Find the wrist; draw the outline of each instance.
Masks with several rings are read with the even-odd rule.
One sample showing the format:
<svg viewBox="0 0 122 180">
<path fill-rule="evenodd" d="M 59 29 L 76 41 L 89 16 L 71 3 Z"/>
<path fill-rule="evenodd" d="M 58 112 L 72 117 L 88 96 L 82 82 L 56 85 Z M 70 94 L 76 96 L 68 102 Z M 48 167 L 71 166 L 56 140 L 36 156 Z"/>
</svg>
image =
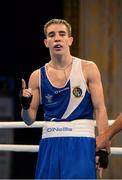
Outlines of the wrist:
<svg viewBox="0 0 122 180">
<path fill-rule="evenodd" d="M 21 105 L 24 110 L 28 110 L 30 108 L 30 104 L 32 100 L 32 95 L 29 97 L 23 96 L 22 91 L 20 91 L 20 96 L 19 94 Z"/>
</svg>

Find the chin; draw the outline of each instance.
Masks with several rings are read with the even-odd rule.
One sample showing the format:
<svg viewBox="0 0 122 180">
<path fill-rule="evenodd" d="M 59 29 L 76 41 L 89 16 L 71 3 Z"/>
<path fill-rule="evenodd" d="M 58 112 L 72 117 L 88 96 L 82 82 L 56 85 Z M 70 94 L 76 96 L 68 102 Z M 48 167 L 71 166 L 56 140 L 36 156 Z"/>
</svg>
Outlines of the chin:
<svg viewBox="0 0 122 180">
<path fill-rule="evenodd" d="M 54 56 L 62 56 L 63 54 L 63 52 L 59 51 L 61 52 L 56 52 L 55 51 Z"/>
</svg>

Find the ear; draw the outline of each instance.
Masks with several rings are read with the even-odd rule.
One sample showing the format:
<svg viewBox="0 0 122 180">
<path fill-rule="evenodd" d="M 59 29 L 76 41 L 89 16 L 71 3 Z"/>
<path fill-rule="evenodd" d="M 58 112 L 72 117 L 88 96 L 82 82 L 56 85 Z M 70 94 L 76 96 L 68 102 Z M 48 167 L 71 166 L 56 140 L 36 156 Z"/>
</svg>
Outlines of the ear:
<svg viewBox="0 0 122 180">
<path fill-rule="evenodd" d="M 48 46 L 47 39 L 44 39 L 44 43 L 47 48 L 48 48 Z"/>
<path fill-rule="evenodd" d="M 73 37 L 69 37 L 69 46 L 71 46 L 73 42 Z"/>
</svg>

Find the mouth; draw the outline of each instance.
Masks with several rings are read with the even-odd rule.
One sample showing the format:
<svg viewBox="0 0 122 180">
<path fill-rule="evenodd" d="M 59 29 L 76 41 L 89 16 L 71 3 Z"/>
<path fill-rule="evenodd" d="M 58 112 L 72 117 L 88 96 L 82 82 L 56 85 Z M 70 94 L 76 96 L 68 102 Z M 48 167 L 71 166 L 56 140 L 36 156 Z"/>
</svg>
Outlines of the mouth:
<svg viewBox="0 0 122 180">
<path fill-rule="evenodd" d="M 57 44 L 53 47 L 56 49 L 57 49 L 57 50 L 62 48 L 63 47 L 59 44 Z"/>
</svg>

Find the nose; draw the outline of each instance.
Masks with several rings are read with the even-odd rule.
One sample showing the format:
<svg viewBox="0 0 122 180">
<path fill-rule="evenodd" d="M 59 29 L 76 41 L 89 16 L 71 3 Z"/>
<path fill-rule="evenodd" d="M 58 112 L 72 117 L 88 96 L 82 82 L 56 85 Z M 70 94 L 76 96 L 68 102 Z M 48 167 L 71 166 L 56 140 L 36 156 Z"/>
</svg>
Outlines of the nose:
<svg viewBox="0 0 122 180">
<path fill-rule="evenodd" d="M 55 35 L 55 41 L 60 41 L 60 36 L 57 32 Z"/>
</svg>

